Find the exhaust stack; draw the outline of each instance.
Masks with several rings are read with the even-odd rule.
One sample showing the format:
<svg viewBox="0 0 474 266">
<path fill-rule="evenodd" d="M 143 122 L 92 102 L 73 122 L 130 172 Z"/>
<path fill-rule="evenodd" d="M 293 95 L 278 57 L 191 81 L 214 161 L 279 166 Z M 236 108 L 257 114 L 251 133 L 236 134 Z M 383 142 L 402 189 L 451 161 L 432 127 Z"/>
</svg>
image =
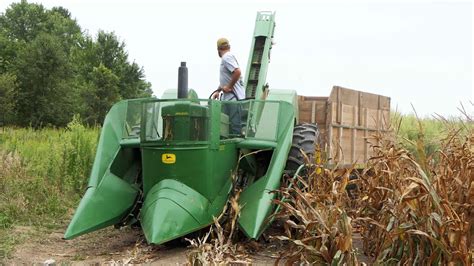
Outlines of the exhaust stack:
<svg viewBox="0 0 474 266">
<path fill-rule="evenodd" d="M 184 98 L 188 98 L 188 69 L 186 66 L 186 62 L 181 62 L 181 65 L 178 70 L 178 89 L 177 98 L 179 99 Z"/>
</svg>

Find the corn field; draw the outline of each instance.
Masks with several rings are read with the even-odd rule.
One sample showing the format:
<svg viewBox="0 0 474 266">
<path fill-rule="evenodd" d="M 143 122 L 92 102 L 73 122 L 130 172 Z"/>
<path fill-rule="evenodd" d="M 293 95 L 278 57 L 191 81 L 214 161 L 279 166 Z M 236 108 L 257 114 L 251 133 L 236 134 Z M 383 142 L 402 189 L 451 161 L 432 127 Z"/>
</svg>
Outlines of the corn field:
<svg viewBox="0 0 474 266">
<path fill-rule="evenodd" d="M 407 144 L 415 147 L 414 152 L 410 152 L 406 143 L 400 143 L 400 135 L 395 134 L 399 128 L 386 133 L 372 136 L 371 141 L 375 153 L 364 170 L 328 168 L 315 164 L 308 157 L 305 174 L 288 176 L 284 185 L 278 190 L 275 202 L 279 211 L 274 218 L 283 225 L 280 231 L 270 236 L 273 241 L 280 242 L 281 249 L 276 263 L 292 264 L 341 265 L 357 265 L 363 263 L 410 265 L 472 265 L 472 223 L 474 219 L 474 136 L 473 121 L 468 119 L 466 123 L 446 124 L 444 136 L 439 141 L 435 150 L 427 155 L 424 143 L 422 123 L 418 125 L 419 139 Z M 205 237 L 193 240 L 192 245 L 195 249 L 190 261 L 195 266 L 217 261 L 231 263 L 239 251 L 237 242 L 230 242 L 230 237 L 218 222 Z M 356 234 L 362 238 L 362 247 L 356 248 L 353 241 Z M 364 262 L 357 260 L 361 253 L 369 260 Z M 246 249 L 240 249 L 241 256 L 245 255 Z M 217 237 L 209 240 L 212 232 Z"/>
<path fill-rule="evenodd" d="M 397 136 L 392 133 L 373 136 L 372 141 L 375 154 L 370 160 L 367 167 L 362 171 L 326 169 L 319 174 L 314 170 L 305 176 L 298 176 L 291 181 L 292 185 L 278 191 L 287 199 L 277 202 L 283 209 L 279 215 L 285 220 L 285 235 L 275 238 L 290 243 L 290 248 L 284 252 L 288 263 L 344 263 L 350 265 L 357 264 L 357 253 L 351 241 L 354 232 L 359 232 L 363 241 L 363 253 L 373 259 L 370 263 L 414 265 L 468 265 L 472 264 L 471 242 L 472 222 L 474 215 L 474 131 L 471 119 L 464 123 L 446 125 L 448 132 L 440 142 L 439 149 L 429 155 L 425 154 L 422 136 L 417 140 L 418 153 L 416 157 L 397 141 Z M 420 123 L 419 133 L 423 136 L 423 128 Z M 358 177 L 350 179 L 350 173 Z"/>
</svg>

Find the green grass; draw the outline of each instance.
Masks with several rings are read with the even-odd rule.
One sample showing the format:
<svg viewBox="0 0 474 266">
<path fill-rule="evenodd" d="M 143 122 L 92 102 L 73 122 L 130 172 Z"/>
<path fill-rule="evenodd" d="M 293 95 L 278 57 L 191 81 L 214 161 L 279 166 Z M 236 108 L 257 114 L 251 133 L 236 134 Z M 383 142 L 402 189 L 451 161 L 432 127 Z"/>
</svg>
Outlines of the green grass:
<svg viewBox="0 0 474 266">
<path fill-rule="evenodd" d="M 13 250 L 14 246 L 20 242 L 20 238 L 14 236 L 16 235 L 12 233 L 5 229 L 0 229 L 0 265 L 1 263 L 3 258 L 4 258 L 8 257 L 12 250 Z"/>
<path fill-rule="evenodd" d="M 408 151 L 419 159 L 420 153 L 421 152 L 420 147 L 423 147 L 424 154 L 428 157 L 432 157 L 436 160 L 436 152 L 439 150 L 441 141 L 451 134 L 448 134 L 453 131 L 458 131 L 459 134 L 466 135 L 473 128 L 472 121 L 468 122 L 460 118 L 437 118 L 433 117 L 417 118 L 414 114 L 405 115 L 392 111 L 392 115 L 391 119 L 393 128 L 395 131 L 399 143 L 403 145 Z"/>
<path fill-rule="evenodd" d="M 11 253 L 14 249 L 16 245 L 21 243 L 39 235 L 44 234 L 44 230 L 41 230 L 41 228 L 36 227 L 31 230 L 22 230 L 22 228 L 13 231 L 10 229 L 0 229 L 0 265 L 3 265 L 1 259 L 8 258 Z"/>
<path fill-rule="evenodd" d="M 55 228 L 64 223 L 64 219 L 75 208 L 87 185 L 87 181 L 95 155 L 95 149 L 99 132 L 99 128 L 86 128 L 79 123 L 76 117 L 65 129 L 46 129 L 36 130 L 29 128 L 0 128 L 0 244 L 0 258 L 8 255 L 10 248 L 15 242 L 14 233 L 10 232 L 13 226 L 40 226 L 46 228 Z"/>
</svg>

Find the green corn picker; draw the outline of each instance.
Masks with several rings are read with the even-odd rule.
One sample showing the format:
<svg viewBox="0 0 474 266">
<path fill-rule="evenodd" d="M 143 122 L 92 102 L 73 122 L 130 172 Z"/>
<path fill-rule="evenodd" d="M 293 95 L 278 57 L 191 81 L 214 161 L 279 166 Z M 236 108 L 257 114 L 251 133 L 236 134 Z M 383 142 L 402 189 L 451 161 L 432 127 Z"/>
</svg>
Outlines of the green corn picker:
<svg viewBox="0 0 474 266">
<path fill-rule="evenodd" d="M 187 70 L 184 61 L 179 69 L 178 89 L 166 90 L 160 100 L 153 98 L 126 100 L 116 103 L 108 113 L 104 121 L 87 189 L 65 233 L 65 238 L 70 239 L 111 225 L 120 226 L 139 223 L 149 243 L 160 244 L 176 239 L 209 226 L 223 210 L 235 185 L 243 190 L 238 200 L 242 208 L 238 221 L 241 230 L 248 238 L 257 239 L 269 224 L 271 214 L 276 210 L 272 202 L 276 195 L 270 192 L 280 187 L 284 170 L 293 171 L 304 163 L 301 149 L 312 158 L 320 159 L 315 150 L 316 144 L 327 146 L 328 132 L 334 127 L 324 122 L 325 136 L 321 135 L 315 121 L 320 116 L 314 115 L 302 125 L 297 106 L 307 104 L 308 98 L 302 98 L 293 90 L 269 90 L 265 82 L 275 25 L 273 12 L 258 12 L 245 79 L 246 89 L 246 99 L 241 101 L 223 101 L 198 98 L 196 92 L 187 88 Z M 349 90 L 337 87 L 337 101 L 325 98 L 325 110 L 333 109 L 331 105 L 338 101 L 343 105 L 343 94 Z M 241 132 L 230 130 L 237 126 Z M 313 99 L 320 101 L 323 97 Z M 315 102 L 312 106 L 320 106 Z"/>
</svg>

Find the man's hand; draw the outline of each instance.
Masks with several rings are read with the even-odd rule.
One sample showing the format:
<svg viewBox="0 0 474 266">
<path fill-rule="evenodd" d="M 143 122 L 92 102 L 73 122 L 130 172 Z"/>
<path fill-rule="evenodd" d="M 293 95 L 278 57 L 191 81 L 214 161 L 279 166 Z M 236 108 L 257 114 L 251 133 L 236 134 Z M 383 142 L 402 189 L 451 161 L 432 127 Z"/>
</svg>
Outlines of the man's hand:
<svg viewBox="0 0 474 266">
<path fill-rule="evenodd" d="M 239 68 L 237 68 L 232 72 L 232 76 L 230 81 L 228 84 L 221 87 L 219 88 L 224 92 L 229 93 L 233 91 L 234 86 L 239 79 L 241 75 L 241 72 Z"/>
<path fill-rule="evenodd" d="M 220 91 L 216 91 L 212 94 L 211 99 L 216 100 L 218 100 L 220 95 Z"/>
<path fill-rule="evenodd" d="M 229 85 L 225 85 L 221 87 L 220 87 L 222 91 L 227 93 L 232 92 L 232 87 L 229 86 Z"/>
</svg>

